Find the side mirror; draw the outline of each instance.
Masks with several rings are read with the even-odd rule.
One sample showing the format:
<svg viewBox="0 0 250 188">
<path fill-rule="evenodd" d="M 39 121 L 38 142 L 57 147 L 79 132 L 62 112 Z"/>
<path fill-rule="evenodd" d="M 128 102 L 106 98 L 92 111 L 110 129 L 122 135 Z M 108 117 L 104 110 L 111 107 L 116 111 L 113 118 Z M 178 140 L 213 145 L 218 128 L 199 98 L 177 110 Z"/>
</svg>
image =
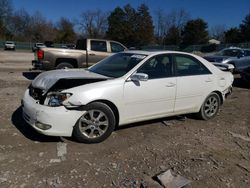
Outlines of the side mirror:
<svg viewBox="0 0 250 188">
<path fill-rule="evenodd" d="M 148 79 L 148 75 L 144 73 L 136 73 L 132 75 L 131 74 L 130 79 L 133 81 L 138 81 L 136 82 L 141 81 L 147 81 Z"/>
</svg>

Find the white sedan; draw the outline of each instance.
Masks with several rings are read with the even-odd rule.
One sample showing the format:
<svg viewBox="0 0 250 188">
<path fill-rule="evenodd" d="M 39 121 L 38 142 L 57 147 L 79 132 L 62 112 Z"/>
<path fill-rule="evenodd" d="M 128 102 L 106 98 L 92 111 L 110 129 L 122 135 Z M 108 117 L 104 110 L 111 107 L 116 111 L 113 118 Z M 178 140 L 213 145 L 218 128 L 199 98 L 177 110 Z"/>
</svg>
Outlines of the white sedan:
<svg viewBox="0 0 250 188">
<path fill-rule="evenodd" d="M 195 113 L 202 119 L 207 120 L 216 116 L 220 106 L 231 91 L 233 80 L 233 75 L 229 72 L 224 72 L 202 58 L 198 56 L 182 52 L 168 51 L 155 52 L 139 51 L 125 51 L 127 52 L 118 53 L 107 58 L 87 69 L 73 69 L 55 70 L 42 73 L 34 79 L 29 87 L 26 91 L 22 101 L 23 111 L 23 117 L 27 123 L 42 134 L 53 136 L 74 136 L 78 141 L 88 143 L 95 143 L 103 141 L 111 134 L 115 127 L 131 123 L 170 116 L 184 114 Z"/>
</svg>

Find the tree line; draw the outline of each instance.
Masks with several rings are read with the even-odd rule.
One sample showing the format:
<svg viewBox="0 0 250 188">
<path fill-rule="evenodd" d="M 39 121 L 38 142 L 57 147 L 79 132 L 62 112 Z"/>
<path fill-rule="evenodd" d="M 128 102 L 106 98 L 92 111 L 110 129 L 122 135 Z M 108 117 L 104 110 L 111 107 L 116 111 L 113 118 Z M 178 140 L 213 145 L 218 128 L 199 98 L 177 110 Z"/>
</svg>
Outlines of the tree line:
<svg viewBox="0 0 250 188">
<path fill-rule="evenodd" d="M 11 0 L 0 0 L 0 40 L 10 40 L 30 42 L 34 42 L 53 41 L 59 43 L 75 43 L 76 39 L 80 37 L 99 38 L 106 38 L 116 40 L 121 42 L 129 47 L 134 46 L 134 47 L 153 44 L 187 46 L 197 44 L 206 44 L 211 37 L 225 43 L 233 43 L 250 42 L 250 13 L 246 15 L 242 22 L 239 26 L 227 29 L 224 25 L 217 25 L 208 30 L 208 23 L 200 18 L 192 19 L 189 13 L 184 9 L 176 10 L 167 13 L 162 9 L 157 10 L 154 14 L 154 22 L 147 4 L 142 4 L 135 9 L 129 3 L 123 7 L 117 7 L 110 12 L 106 12 L 99 10 L 90 10 L 81 13 L 77 19 L 72 20 L 62 17 L 55 23 L 48 20 L 38 11 L 31 15 L 24 9 L 14 11 Z"/>
</svg>

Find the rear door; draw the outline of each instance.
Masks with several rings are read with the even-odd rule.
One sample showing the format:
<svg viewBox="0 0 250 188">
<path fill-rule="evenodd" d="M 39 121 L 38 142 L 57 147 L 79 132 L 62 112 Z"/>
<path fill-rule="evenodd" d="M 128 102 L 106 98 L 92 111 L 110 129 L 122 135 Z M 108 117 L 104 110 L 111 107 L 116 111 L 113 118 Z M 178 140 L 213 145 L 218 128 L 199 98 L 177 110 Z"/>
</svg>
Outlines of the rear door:
<svg viewBox="0 0 250 188">
<path fill-rule="evenodd" d="M 206 97 L 209 93 L 215 81 L 210 71 L 198 60 L 192 56 L 188 55 L 180 54 L 173 54 L 173 58 L 175 65 L 175 73 L 177 80 L 177 86 L 175 106 L 174 111 L 177 112 L 193 112 L 193 110 L 200 106 Z"/>
</svg>

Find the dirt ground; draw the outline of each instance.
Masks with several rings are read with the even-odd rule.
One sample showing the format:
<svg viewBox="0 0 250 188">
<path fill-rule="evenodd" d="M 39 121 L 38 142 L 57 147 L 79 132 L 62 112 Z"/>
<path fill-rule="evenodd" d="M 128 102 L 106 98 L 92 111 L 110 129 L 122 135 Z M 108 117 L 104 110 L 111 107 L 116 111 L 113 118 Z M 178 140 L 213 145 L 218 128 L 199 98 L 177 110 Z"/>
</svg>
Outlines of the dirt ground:
<svg viewBox="0 0 250 188">
<path fill-rule="evenodd" d="M 250 188 L 250 87 L 243 83 L 238 75 L 235 75 L 233 93 L 225 102 L 216 118 L 208 121 L 197 120 L 190 117 L 185 118 L 181 117 L 166 118 L 164 124 L 162 119 L 158 120 L 134 124 L 118 129 L 105 142 L 90 145 L 78 143 L 71 138 L 49 137 L 38 134 L 22 120 L 20 102 L 25 90 L 37 73 L 28 71 L 31 67 L 32 53 L 18 52 L 8 52 L 0 51 L 0 182 L 0 187 L 14 187 L 18 188 L 31 187 L 65 187 L 86 188 L 113 187 L 121 188 L 125 187 L 132 188 L 139 188 L 163 187 L 154 180 L 156 175 L 169 169 L 178 174 L 192 181 L 187 187 L 207 187 Z"/>
</svg>

